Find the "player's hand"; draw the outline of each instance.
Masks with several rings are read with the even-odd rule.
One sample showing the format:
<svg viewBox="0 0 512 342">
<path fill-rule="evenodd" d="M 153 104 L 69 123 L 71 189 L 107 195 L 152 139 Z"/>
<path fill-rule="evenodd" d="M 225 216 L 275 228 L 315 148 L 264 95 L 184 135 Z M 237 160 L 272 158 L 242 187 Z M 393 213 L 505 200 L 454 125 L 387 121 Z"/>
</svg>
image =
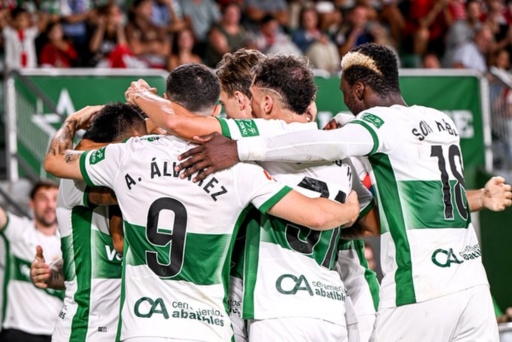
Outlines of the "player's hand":
<svg viewBox="0 0 512 342">
<path fill-rule="evenodd" d="M 340 128 L 340 127 L 333 118 L 328 123 L 323 129 L 324 130 L 332 130 Z"/>
<path fill-rule="evenodd" d="M 87 106 L 74 113 L 67 118 L 66 121 L 74 121 L 76 129 L 86 129 L 88 126 L 91 120 L 104 106 L 102 105 L 98 105 L 94 106 Z"/>
<path fill-rule="evenodd" d="M 155 88 L 150 87 L 148 83 L 144 80 L 143 79 L 139 79 L 139 80 L 135 82 L 131 82 L 130 86 L 125 93 L 125 98 L 128 104 L 135 104 L 135 100 L 146 93 L 157 94 L 157 89 Z"/>
<path fill-rule="evenodd" d="M 505 184 L 505 179 L 502 177 L 492 177 L 486 184 L 483 193 L 483 207 L 484 207 L 492 211 L 503 211 L 507 207 L 512 206 L 512 193 L 510 184 Z"/>
<path fill-rule="evenodd" d="M 46 263 L 42 253 L 43 253 L 42 248 L 39 244 L 36 248 L 36 255 L 34 260 L 31 265 L 30 273 L 31 279 L 33 283 L 36 287 L 44 289 L 48 287 L 47 282 L 50 277 L 50 266 Z"/>
<path fill-rule="evenodd" d="M 359 216 L 360 205 L 358 200 L 358 196 L 356 192 L 352 190 L 345 202 L 347 208 L 345 209 L 349 211 L 350 222 L 343 226 L 346 227 L 351 227 L 357 220 Z"/>
<path fill-rule="evenodd" d="M 218 133 L 215 133 L 200 137 L 194 137 L 194 140 L 203 144 L 186 152 L 179 156 L 177 160 L 184 160 L 181 164 L 176 167 L 176 171 L 185 170 L 179 177 L 184 178 L 191 177 L 194 173 L 199 172 L 191 181 L 196 182 L 203 180 L 212 173 L 226 169 L 236 165 L 239 161 L 236 141 L 231 140 Z"/>
</svg>

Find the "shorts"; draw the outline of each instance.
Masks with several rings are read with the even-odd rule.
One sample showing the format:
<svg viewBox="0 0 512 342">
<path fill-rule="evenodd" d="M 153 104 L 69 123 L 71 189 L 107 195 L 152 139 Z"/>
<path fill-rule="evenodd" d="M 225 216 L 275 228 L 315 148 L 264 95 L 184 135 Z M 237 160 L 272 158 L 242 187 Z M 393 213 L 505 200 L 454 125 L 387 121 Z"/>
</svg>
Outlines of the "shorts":
<svg viewBox="0 0 512 342">
<path fill-rule="evenodd" d="M 371 341 L 385 342 L 406 341 L 437 341 L 442 342 L 446 341 L 463 342 L 499 342 L 498 328 L 488 285 L 480 285 L 451 294 L 419 303 L 392 308 L 379 309 L 374 332 Z"/>
<path fill-rule="evenodd" d="M 258 320 L 248 320 L 248 333 L 249 341 L 254 342 L 324 342 L 328 341 L 347 342 L 347 330 L 345 326 L 336 324 L 319 319 L 298 317 L 292 317 L 290 318 L 281 318 Z"/>
</svg>

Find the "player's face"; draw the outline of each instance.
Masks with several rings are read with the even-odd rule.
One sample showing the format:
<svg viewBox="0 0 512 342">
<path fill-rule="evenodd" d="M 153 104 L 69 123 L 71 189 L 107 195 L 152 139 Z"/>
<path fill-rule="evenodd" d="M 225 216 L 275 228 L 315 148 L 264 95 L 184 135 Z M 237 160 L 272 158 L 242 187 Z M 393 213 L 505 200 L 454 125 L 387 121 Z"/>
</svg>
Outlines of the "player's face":
<svg viewBox="0 0 512 342">
<path fill-rule="evenodd" d="M 342 75 L 340 87 L 341 92 L 342 90 L 344 102 L 348 109 L 355 115 L 366 109 L 364 102 L 358 99 L 355 94 L 355 86 L 350 86 L 347 81 L 346 82 Z"/>
<path fill-rule="evenodd" d="M 251 119 L 252 117 L 251 113 L 252 113 L 250 101 L 246 96 L 239 92 L 237 92 L 235 96 L 230 97 L 225 91 L 221 91 L 220 100 L 221 103 L 228 118 L 235 119 Z M 241 106 L 240 101 L 245 105 Z"/>
<path fill-rule="evenodd" d="M 41 226 L 46 227 L 50 227 L 56 223 L 56 206 L 58 194 L 58 188 L 40 188 L 36 193 L 33 200 L 30 201 L 30 205 L 34 213 L 34 217 L 37 223 Z"/>
</svg>

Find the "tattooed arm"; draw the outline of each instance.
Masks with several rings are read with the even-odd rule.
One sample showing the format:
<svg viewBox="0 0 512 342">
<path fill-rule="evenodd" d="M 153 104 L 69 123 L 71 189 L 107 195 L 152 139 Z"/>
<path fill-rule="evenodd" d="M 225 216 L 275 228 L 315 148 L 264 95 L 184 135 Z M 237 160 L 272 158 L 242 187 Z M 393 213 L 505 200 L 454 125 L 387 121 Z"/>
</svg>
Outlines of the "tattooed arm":
<svg viewBox="0 0 512 342">
<path fill-rule="evenodd" d="M 81 155 L 75 154 L 66 154 L 66 151 L 73 149 L 73 141 L 76 131 L 85 127 L 94 114 L 100 110 L 103 106 L 87 106 L 67 118 L 60 129 L 55 134 L 51 141 L 49 149 L 45 159 L 45 170 L 55 176 L 63 178 L 69 178 L 79 180 L 83 180 L 80 170 L 79 161 Z"/>
<path fill-rule="evenodd" d="M 117 199 L 114 192 L 110 188 L 104 187 L 94 187 L 89 190 L 88 197 L 89 202 L 97 205 L 110 206 L 118 204 Z"/>
</svg>

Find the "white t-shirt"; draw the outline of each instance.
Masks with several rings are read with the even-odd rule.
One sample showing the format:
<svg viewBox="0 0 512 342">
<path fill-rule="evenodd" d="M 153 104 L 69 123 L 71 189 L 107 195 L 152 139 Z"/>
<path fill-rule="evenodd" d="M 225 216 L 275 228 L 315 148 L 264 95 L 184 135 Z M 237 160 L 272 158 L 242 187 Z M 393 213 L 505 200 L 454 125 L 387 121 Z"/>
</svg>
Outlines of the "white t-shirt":
<svg viewBox="0 0 512 342">
<path fill-rule="evenodd" d="M 291 189 L 274 181 L 264 170 L 253 164 L 243 164 L 215 174 L 196 184 L 189 179 L 181 179 L 173 167 L 179 163 L 177 157 L 194 145 L 172 136 L 149 136 L 130 139 L 125 144 L 112 144 L 101 149 L 84 153 L 80 160 L 82 175 L 89 186 L 107 186 L 115 191 L 123 215 L 125 244 L 121 310 L 121 326 L 120 339 L 164 337 L 185 340 L 210 341 L 225 341 L 232 338 L 233 333 L 228 315 L 227 302 L 231 256 L 236 234 L 243 219 L 249 210 L 247 206 L 251 203 L 264 213 L 286 195 Z"/>
<path fill-rule="evenodd" d="M 90 188 L 83 182 L 77 182 L 63 178 L 60 185 L 57 206 L 57 215 L 62 244 L 65 282 L 66 289 L 64 303 L 60 312 L 52 339 L 57 342 L 63 342 L 72 340 L 89 341 L 114 341 L 117 331 L 121 290 L 122 258 L 115 251 L 109 229 L 109 211 L 108 206 L 96 206 L 88 202 L 88 195 Z"/>
<path fill-rule="evenodd" d="M 5 48 L 5 64 L 7 69 L 33 68 L 37 67 L 37 57 L 35 47 L 35 40 L 39 33 L 37 27 L 31 27 L 25 30 L 21 34 L 16 30 L 8 26 L 3 29 L 4 44 Z M 24 53 L 26 57 L 26 65 L 22 66 L 22 54 Z"/>
<path fill-rule="evenodd" d="M 385 308 L 417 303 L 479 285 L 487 285 L 488 281 L 482 264 L 479 244 L 471 222 L 464 184 L 462 156 L 459 143 L 460 137 L 453 121 L 444 113 L 427 107 L 394 105 L 390 107 L 375 107 L 364 111 L 342 129 L 324 132 L 310 132 L 306 140 L 303 134 L 292 134 L 265 139 L 260 137 L 248 138 L 238 142 L 239 159 L 244 160 L 276 160 L 293 162 L 308 160 L 335 160 L 349 156 L 368 155 L 368 168 L 378 202 L 382 233 L 381 242 L 381 257 L 384 276 L 381 287 L 380 307 Z"/>
<path fill-rule="evenodd" d="M 38 289 L 32 283 L 30 277 L 30 266 L 35 257 L 37 244 L 42 246 L 45 260 L 48 264 L 61 257 L 60 240 L 58 234 L 51 236 L 46 235 L 37 230 L 33 221 L 26 218 L 21 218 L 9 213 L 7 226 L 0 232 L 5 236 L 8 255 L 4 285 L 4 290 L 6 294 L 3 305 L 4 314 L 3 329 L 17 329 L 31 334 L 42 335 L 52 335 L 61 304 L 65 292 L 48 289 Z"/>
</svg>

